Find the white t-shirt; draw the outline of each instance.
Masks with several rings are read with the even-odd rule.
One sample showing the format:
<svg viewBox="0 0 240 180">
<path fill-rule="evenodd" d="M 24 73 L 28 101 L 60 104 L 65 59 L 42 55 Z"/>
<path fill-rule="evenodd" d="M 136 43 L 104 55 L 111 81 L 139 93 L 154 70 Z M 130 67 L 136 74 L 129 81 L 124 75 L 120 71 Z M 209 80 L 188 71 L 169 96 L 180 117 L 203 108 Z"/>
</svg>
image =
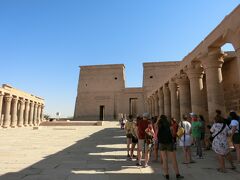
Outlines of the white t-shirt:
<svg viewBox="0 0 240 180">
<path fill-rule="evenodd" d="M 179 123 L 179 127 L 183 126 L 184 130 L 185 130 L 185 134 L 190 134 L 191 127 L 191 123 L 187 121 L 183 121 Z"/>
<path fill-rule="evenodd" d="M 235 133 L 238 133 L 239 129 L 239 124 L 238 120 L 231 120 L 230 127 L 231 128 L 235 126 L 236 126 L 236 130 L 237 129 Z"/>
</svg>

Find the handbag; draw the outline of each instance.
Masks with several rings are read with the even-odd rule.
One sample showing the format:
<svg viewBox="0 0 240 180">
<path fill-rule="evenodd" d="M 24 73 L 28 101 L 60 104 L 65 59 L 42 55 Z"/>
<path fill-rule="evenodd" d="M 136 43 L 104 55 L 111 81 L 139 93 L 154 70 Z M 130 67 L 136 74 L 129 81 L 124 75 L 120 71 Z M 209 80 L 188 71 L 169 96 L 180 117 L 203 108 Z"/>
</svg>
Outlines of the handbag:
<svg viewBox="0 0 240 180">
<path fill-rule="evenodd" d="M 184 130 L 182 122 L 181 120 L 181 125 L 178 129 L 177 133 L 176 134 L 178 138 L 180 138 L 184 135 L 185 131 L 185 128 Z"/>
<path fill-rule="evenodd" d="M 177 133 L 176 133 L 178 138 L 181 138 L 184 134 L 185 131 L 183 127 L 179 127 Z"/>
</svg>

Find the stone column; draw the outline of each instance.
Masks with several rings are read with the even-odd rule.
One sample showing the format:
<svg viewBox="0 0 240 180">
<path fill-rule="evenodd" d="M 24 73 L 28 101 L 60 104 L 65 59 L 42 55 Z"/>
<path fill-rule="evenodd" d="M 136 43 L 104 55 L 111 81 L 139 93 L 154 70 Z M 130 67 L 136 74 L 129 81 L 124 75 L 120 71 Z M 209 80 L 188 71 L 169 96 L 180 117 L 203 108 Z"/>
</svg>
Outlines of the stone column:
<svg viewBox="0 0 240 180">
<path fill-rule="evenodd" d="M 176 80 L 178 85 L 179 85 L 179 96 L 180 112 L 180 117 L 181 119 L 184 114 L 189 114 L 191 111 L 191 106 L 190 89 L 190 85 L 189 80 L 188 80 L 186 75 L 182 75 Z"/>
<path fill-rule="evenodd" d="M 24 126 L 28 126 L 29 118 L 29 100 L 26 99 L 25 101 L 25 105 L 24 118 L 24 124 L 23 122 Z"/>
<path fill-rule="evenodd" d="M 18 127 L 22 127 L 23 126 L 24 116 L 25 102 L 25 100 L 24 99 L 20 99 L 19 103 L 20 102 L 19 120 L 18 121 Z"/>
<path fill-rule="evenodd" d="M 222 65 L 224 62 L 223 57 L 224 59 L 224 54 L 223 54 L 219 51 L 214 51 L 216 52 L 212 52 L 208 53 L 208 56 L 203 59 L 202 60 L 202 61 L 206 75 L 207 93 L 208 105 L 208 109 L 209 121 L 212 122 L 214 121 L 214 118 L 216 114 L 215 112 L 217 108 L 218 109 L 221 110 L 223 115 L 225 114 L 225 106 L 223 88 L 222 81 L 223 83 L 222 76 Z"/>
<path fill-rule="evenodd" d="M 178 122 L 180 119 L 180 115 L 179 104 L 177 96 L 177 85 L 174 81 L 173 79 L 169 84 L 170 93 L 171 97 L 171 117 L 175 118 Z"/>
<path fill-rule="evenodd" d="M 12 97 L 10 95 L 6 95 L 4 96 L 5 106 L 4 117 L 3 122 L 3 126 L 1 127 L 6 128 L 10 126 L 11 118 L 10 111 L 11 113 L 11 105 Z"/>
<path fill-rule="evenodd" d="M 30 101 L 30 108 L 29 119 L 29 123 L 28 121 L 29 126 L 33 126 L 33 122 L 34 110 L 34 102 L 32 101 Z"/>
<path fill-rule="evenodd" d="M 158 93 L 157 91 L 154 95 L 154 99 L 155 105 L 154 103 L 155 109 L 155 116 L 159 116 L 159 102 Z"/>
<path fill-rule="evenodd" d="M 13 128 L 17 126 L 18 116 L 17 117 L 17 112 L 18 98 L 17 97 L 13 97 L 12 99 L 12 103 L 11 118 L 11 122 L 10 126 Z"/>
<path fill-rule="evenodd" d="M 237 57 L 238 69 L 239 79 L 240 81 L 240 44 L 238 50 L 237 48 L 236 50 L 235 48 L 235 52 Z M 240 43 L 240 42 L 239 40 L 239 45 Z M 240 83 L 239 82 L 239 84 L 240 84 Z"/>
<path fill-rule="evenodd" d="M 190 81 L 191 99 L 191 104 L 192 112 L 203 115 L 205 110 L 204 111 L 203 98 L 203 92 L 202 94 L 203 88 L 203 69 L 204 68 L 200 67 L 200 64 L 196 64 L 196 65 L 191 66 L 186 72 Z"/>
<path fill-rule="evenodd" d="M 38 106 L 37 115 L 37 124 L 38 126 L 41 122 L 41 104 L 39 102 Z"/>
<path fill-rule="evenodd" d="M 37 112 L 38 106 L 37 102 L 34 102 L 34 110 L 33 121 L 33 125 L 36 126 L 37 126 Z"/>
<path fill-rule="evenodd" d="M 0 127 L 1 127 L 3 122 L 2 118 L 2 114 L 3 100 L 3 96 L 4 96 L 2 92 L 0 92 Z"/>
<path fill-rule="evenodd" d="M 41 113 L 40 118 L 41 116 L 41 123 L 44 119 L 44 104 L 42 104 L 41 107 Z"/>
<path fill-rule="evenodd" d="M 170 93 L 169 88 L 167 84 L 165 84 L 163 88 L 164 100 L 164 113 L 169 119 L 171 116 L 171 104 Z"/>
<path fill-rule="evenodd" d="M 164 114 L 164 100 L 163 89 L 161 88 L 160 87 L 158 91 L 159 95 L 159 114 L 160 116 Z"/>
</svg>

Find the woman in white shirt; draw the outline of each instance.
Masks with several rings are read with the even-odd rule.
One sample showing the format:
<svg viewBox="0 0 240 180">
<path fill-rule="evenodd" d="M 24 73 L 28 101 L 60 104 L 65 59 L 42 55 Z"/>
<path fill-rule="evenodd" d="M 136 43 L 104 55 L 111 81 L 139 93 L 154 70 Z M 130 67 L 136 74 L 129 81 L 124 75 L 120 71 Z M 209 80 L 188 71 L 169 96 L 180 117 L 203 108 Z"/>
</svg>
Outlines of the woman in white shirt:
<svg viewBox="0 0 240 180">
<path fill-rule="evenodd" d="M 231 120 L 230 127 L 232 131 L 232 139 L 234 146 L 236 150 L 237 158 L 237 163 L 240 163 L 240 139 L 239 124 L 239 118 L 236 113 L 237 112 L 230 112 L 229 117 L 230 115 Z"/>
<path fill-rule="evenodd" d="M 194 163 L 193 159 L 192 161 L 191 152 L 191 146 L 192 142 L 191 131 L 191 124 L 192 123 L 188 122 L 188 117 L 185 115 L 183 115 L 183 122 L 182 120 L 179 124 L 179 127 L 183 127 L 184 129 L 184 134 L 179 140 L 179 146 L 183 147 L 184 157 L 184 162 L 182 163 L 186 164 L 190 163 Z"/>
</svg>

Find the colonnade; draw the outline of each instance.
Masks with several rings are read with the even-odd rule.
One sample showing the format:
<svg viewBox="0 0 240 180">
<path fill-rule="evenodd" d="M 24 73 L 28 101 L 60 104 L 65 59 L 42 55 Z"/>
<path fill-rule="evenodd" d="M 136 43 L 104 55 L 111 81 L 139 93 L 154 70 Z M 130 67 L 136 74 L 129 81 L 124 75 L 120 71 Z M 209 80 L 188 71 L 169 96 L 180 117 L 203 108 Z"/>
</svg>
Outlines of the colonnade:
<svg viewBox="0 0 240 180">
<path fill-rule="evenodd" d="M 161 79 L 158 89 L 153 89 L 152 92 L 147 92 L 147 106 L 152 117 L 153 116 L 157 116 L 163 114 L 180 120 L 183 114 L 187 114 L 191 112 L 194 112 L 198 114 L 202 114 L 205 118 L 211 122 L 213 122 L 216 114 L 216 109 L 221 110 L 224 116 L 230 110 L 231 104 L 225 104 L 224 96 L 228 89 L 226 88 L 235 88 L 240 86 L 240 8 L 239 4 L 231 13 L 227 15 L 215 29 L 198 45 L 187 55 L 183 59 L 175 69 L 162 76 L 165 79 Z M 228 64 L 226 70 L 228 76 L 225 80 L 222 73 L 225 61 L 227 62 L 228 55 L 222 52 L 222 48 L 226 43 L 231 44 L 235 51 L 229 53 L 231 58 L 231 53 L 233 53 L 235 62 L 230 65 Z M 239 112 L 240 110 L 240 96 L 238 92 L 232 92 L 237 94 L 231 95 L 233 105 L 235 110 Z M 225 88 L 223 85 L 224 80 L 229 82 Z M 229 73 L 235 74 L 229 77 Z M 159 107 L 158 111 L 154 110 Z"/>
<path fill-rule="evenodd" d="M 42 99 L 35 96 L 31 95 L 24 96 L 24 93 L 22 93 L 22 96 L 15 94 L 10 93 L 2 88 L 0 88 L 0 126 L 4 128 L 12 127 L 12 128 L 16 127 L 37 126 L 42 122 L 43 118 L 43 116 L 44 104 Z"/>
<path fill-rule="evenodd" d="M 208 56 L 202 57 L 192 62 L 179 72 L 174 75 L 171 79 L 160 86 L 148 99 L 148 107 L 151 116 L 158 116 L 164 114 L 169 117 L 172 117 L 180 121 L 182 115 L 192 112 L 203 115 L 212 122 L 215 115 L 216 108 L 225 113 L 224 99 L 222 81 L 222 65 L 224 61 L 224 55 L 219 51 L 215 51 L 208 54 Z M 207 99 L 207 108 L 205 102 L 204 104 L 204 99 Z M 202 86 L 206 83 L 206 89 Z M 205 83 L 203 83 L 205 78 Z M 202 92 L 205 90 L 207 92 Z M 149 103 L 151 100 L 151 104 Z"/>
</svg>

